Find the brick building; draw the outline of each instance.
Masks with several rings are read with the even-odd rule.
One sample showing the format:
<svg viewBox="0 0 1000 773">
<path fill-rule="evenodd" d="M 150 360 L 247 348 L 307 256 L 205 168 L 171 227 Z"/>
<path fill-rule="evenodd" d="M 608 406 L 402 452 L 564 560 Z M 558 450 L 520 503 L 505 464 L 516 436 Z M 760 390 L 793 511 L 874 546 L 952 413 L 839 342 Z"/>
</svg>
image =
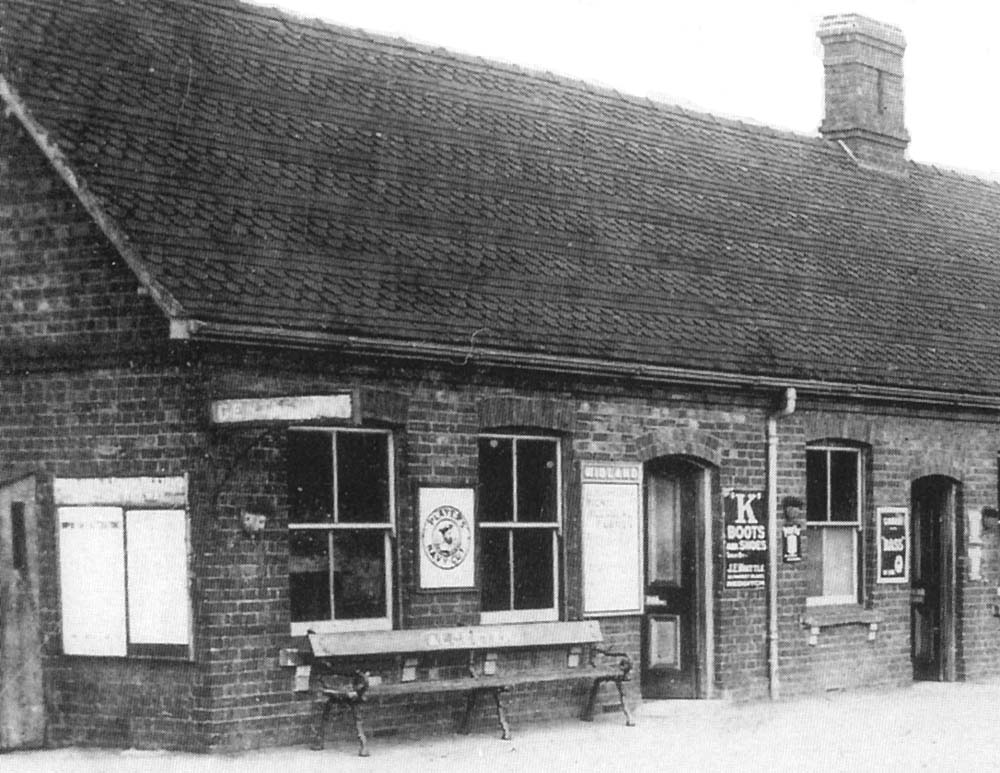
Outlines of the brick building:
<svg viewBox="0 0 1000 773">
<path fill-rule="evenodd" d="M 555 77 L 223 1 L 7 0 L 0 20 L 0 536 L 0 748 L 77 743 L 219 749 L 305 742 L 318 707 L 296 684 L 295 653 L 307 650 L 306 631 L 347 638 L 372 631 L 598 620 L 605 642 L 630 652 L 637 669 L 630 699 L 779 697 L 848 687 L 981 678 L 1000 673 L 997 465 L 1000 420 L 1000 189 L 996 184 L 906 160 L 900 31 L 857 16 L 827 18 L 821 26 L 827 99 L 820 137 L 805 137 L 703 115 Z M 376 702 L 368 711 L 375 731 L 450 725 L 458 700 L 437 695 Z M 577 713 L 584 688 L 570 681 L 515 690 L 509 701 L 517 719 Z M 499 652 L 513 669 L 556 654 L 541 646 Z M 370 657 L 360 663 L 392 682 L 399 658 Z M 431 673 L 455 664 L 432 656 L 418 667 Z M 435 531 L 442 506 L 460 514 Z"/>
</svg>

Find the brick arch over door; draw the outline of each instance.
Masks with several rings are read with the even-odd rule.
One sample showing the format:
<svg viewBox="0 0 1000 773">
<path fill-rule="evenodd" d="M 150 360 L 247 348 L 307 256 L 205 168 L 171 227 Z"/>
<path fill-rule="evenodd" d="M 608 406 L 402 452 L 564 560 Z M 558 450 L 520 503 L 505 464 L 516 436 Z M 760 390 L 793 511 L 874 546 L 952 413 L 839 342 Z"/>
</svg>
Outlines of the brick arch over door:
<svg viewBox="0 0 1000 773">
<path fill-rule="evenodd" d="M 954 454 L 948 451 L 929 451 L 922 449 L 912 449 L 909 454 L 907 478 L 910 482 L 923 478 L 933 476 L 940 476 L 952 479 L 956 484 L 964 481 L 964 458 L 956 458 Z"/>
<path fill-rule="evenodd" d="M 689 428 L 663 428 L 642 435 L 637 441 L 637 453 L 639 460 L 644 462 L 659 457 L 675 455 L 681 455 L 698 458 L 718 467 L 722 466 L 722 456 L 723 442 L 717 437 L 706 431 Z"/>
</svg>

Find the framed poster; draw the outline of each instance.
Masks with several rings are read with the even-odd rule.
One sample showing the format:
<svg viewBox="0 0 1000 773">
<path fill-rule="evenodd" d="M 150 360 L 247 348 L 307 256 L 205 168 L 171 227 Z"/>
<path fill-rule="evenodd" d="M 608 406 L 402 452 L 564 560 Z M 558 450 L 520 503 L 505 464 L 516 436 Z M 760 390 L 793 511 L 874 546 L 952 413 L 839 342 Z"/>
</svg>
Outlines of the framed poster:
<svg viewBox="0 0 1000 773">
<path fill-rule="evenodd" d="M 877 583 L 900 584 L 909 583 L 910 555 L 910 525 L 908 508 L 900 507 L 884 507 L 876 509 L 877 525 Z"/>
<path fill-rule="evenodd" d="M 642 466 L 637 463 L 588 463 L 581 463 L 582 574 L 583 580 L 583 615 L 588 616 L 612 615 L 642 612 L 643 595 L 642 526 Z"/>
<path fill-rule="evenodd" d="M 420 589 L 445 588 L 471 588 L 475 587 L 474 512 L 474 490 L 470 488 L 441 488 L 421 487 L 419 491 L 418 520 Z"/>
<path fill-rule="evenodd" d="M 766 583 L 766 568 L 768 561 L 768 537 L 763 507 L 765 494 L 760 491 L 734 490 L 727 491 L 724 497 L 725 588 L 763 588 Z"/>
</svg>

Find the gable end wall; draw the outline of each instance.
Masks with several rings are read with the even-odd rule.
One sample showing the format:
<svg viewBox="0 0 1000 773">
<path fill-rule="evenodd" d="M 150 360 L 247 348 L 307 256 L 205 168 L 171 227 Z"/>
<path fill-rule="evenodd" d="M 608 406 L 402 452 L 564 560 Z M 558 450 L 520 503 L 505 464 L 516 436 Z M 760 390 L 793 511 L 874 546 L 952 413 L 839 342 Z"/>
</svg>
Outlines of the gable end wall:
<svg viewBox="0 0 1000 773">
<path fill-rule="evenodd" d="M 12 118 L 0 121 L 0 363 L 9 364 L 41 356 L 118 353 L 147 349 L 168 339 L 168 321 L 149 297 L 142 294 L 137 279 L 17 121 Z"/>
</svg>

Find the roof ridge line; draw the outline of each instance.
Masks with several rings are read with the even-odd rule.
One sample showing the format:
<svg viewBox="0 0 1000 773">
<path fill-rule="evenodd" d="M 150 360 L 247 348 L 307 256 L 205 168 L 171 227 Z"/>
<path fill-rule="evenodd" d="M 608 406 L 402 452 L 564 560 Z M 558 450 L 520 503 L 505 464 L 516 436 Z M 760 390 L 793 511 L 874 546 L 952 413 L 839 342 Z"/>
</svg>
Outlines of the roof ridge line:
<svg viewBox="0 0 1000 773">
<path fill-rule="evenodd" d="M 302 15 L 273 6 L 252 4 L 238 0 L 167 0 L 174 3 L 194 7 L 210 6 L 222 12 L 251 15 L 283 23 L 293 23 L 315 30 L 349 36 L 363 43 L 380 44 L 466 65 L 484 66 L 514 75 L 527 76 L 559 86 L 576 89 L 591 96 L 612 98 L 628 104 L 646 106 L 703 123 L 718 124 L 723 128 L 766 134 L 776 139 L 823 144 L 821 136 L 775 127 L 749 117 L 737 118 L 655 99 L 647 95 L 633 94 L 610 85 L 597 83 L 575 76 L 472 53 L 457 51 L 444 45 L 416 41 L 389 32 L 373 32 L 361 27 L 355 27 L 321 18 Z"/>
<path fill-rule="evenodd" d="M 813 135 L 760 122 L 753 118 L 729 116 L 659 100 L 647 95 L 638 95 L 569 75 L 476 54 L 453 50 L 444 45 L 415 41 L 389 32 L 372 32 L 366 29 L 294 12 L 271 5 L 258 5 L 239 0 L 165 0 L 171 4 L 203 9 L 207 6 L 219 12 L 267 19 L 284 24 L 295 24 L 315 31 L 345 35 L 362 43 L 377 44 L 428 55 L 439 59 L 469 66 L 475 65 L 515 75 L 526 76 L 557 86 L 574 89 L 591 97 L 610 98 L 624 104 L 647 107 L 679 117 L 743 134 L 757 134 L 781 141 L 812 145 L 839 154 L 839 149 L 818 134 Z M 975 171 L 952 168 L 932 161 L 921 162 L 906 157 L 905 164 L 927 172 L 973 184 L 1000 187 L 1000 179 L 993 179 Z M 872 173 L 872 169 L 858 171 Z"/>
<path fill-rule="evenodd" d="M 85 180 L 77 176 L 72 166 L 55 143 L 50 141 L 44 128 L 32 115 L 26 104 L 4 75 L 0 72 L 0 97 L 5 107 L 4 111 L 7 116 L 14 115 L 64 182 L 70 189 L 104 235 L 112 244 L 143 286 L 147 289 L 156 304 L 169 320 L 185 316 L 183 306 L 168 290 L 155 280 L 142 259 L 130 245 L 127 235 L 105 211 L 97 197 L 88 190 Z"/>
<path fill-rule="evenodd" d="M 221 10 L 250 14 L 283 22 L 288 21 L 324 31 L 334 31 L 351 36 L 361 42 L 378 43 L 468 65 L 483 65 L 517 75 L 525 75 L 560 86 L 574 88 L 590 95 L 617 99 L 627 104 L 647 105 L 653 109 L 696 121 L 717 124 L 723 129 L 763 134 L 774 139 L 825 146 L 834 152 L 838 149 L 818 134 L 809 134 L 791 129 L 777 127 L 749 116 L 737 117 L 665 101 L 646 95 L 635 94 L 607 85 L 551 70 L 537 68 L 510 61 L 454 50 L 444 45 L 416 41 L 388 32 L 373 32 L 361 27 L 354 27 L 317 17 L 302 15 L 269 5 L 257 5 L 237 0 L 201 0 L 202 4 L 210 5 Z M 907 158 L 905 164 L 947 175 L 1000 187 L 1000 180 L 994 180 L 971 171 L 958 170 L 932 162 L 920 162 Z M 198 6 L 198 0 L 170 0 L 179 3 Z"/>
</svg>

